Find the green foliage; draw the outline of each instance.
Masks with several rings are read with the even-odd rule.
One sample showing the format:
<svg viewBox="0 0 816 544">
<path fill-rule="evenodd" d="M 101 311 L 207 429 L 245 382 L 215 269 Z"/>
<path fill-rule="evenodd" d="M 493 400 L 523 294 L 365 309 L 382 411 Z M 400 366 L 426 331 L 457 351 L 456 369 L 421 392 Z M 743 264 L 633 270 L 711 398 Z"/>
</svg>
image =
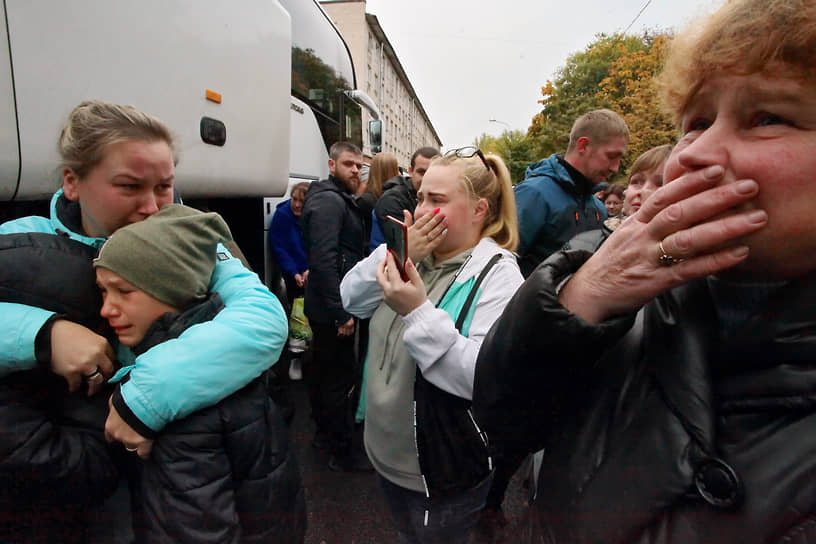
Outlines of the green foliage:
<svg viewBox="0 0 816 544">
<path fill-rule="evenodd" d="M 484 133 L 473 142 L 485 153 L 494 153 L 502 157 L 510 171 L 514 186 L 522 180 L 527 166 L 535 160 L 535 153 L 531 141 L 523 131 L 517 130 L 506 130 L 499 136 L 492 136 Z"/>
<path fill-rule="evenodd" d="M 640 36 L 617 34 L 600 34 L 582 51 L 570 55 L 565 65 L 557 71 L 553 80 L 548 80 L 542 88 L 542 110 L 533 119 L 527 135 L 535 159 L 542 158 L 556 152 L 564 152 L 568 146 L 570 128 L 577 117 L 593 109 L 608 108 L 621 113 L 630 128 L 631 138 L 622 166 L 622 171 L 641 153 L 653 146 L 675 141 L 675 132 L 670 119 L 660 108 L 653 79 L 662 66 L 668 35 L 647 32 Z"/>
<path fill-rule="evenodd" d="M 654 79 L 661 69 L 665 56 L 668 36 L 664 35 L 647 36 L 643 38 L 649 48 L 618 57 L 611 65 L 607 77 L 601 82 L 598 94 L 610 108 L 620 113 L 625 119 L 630 130 L 630 140 L 627 149 L 627 164 L 631 164 L 639 155 L 655 146 L 676 142 L 677 131 L 670 116 L 661 108 Z"/>
</svg>

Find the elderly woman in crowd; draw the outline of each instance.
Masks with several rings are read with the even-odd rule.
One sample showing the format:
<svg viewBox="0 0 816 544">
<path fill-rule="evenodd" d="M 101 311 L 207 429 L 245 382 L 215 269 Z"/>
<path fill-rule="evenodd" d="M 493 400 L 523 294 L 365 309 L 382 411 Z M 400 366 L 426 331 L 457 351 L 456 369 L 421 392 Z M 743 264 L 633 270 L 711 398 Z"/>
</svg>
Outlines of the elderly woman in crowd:
<svg viewBox="0 0 816 544">
<path fill-rule="evenodd" d="M 305 283 L 308 278 L 308 263 L 299 221 L 301 216 L 306 193 L 309 187 L 309 182 L 300 182 L 293 186 L 290 193 L 291 197 L 277 205 L 270 224 L 268 239 L 269 246 L 281 270 L 286 288 L 287 301 L 291 305 L 294 298 L 303 296 Z"/>
<path fill-rule="evenodd" d="M 662 78 L 664 98 L 679 122 L 683 136 L 667 160 L 664 184 L 593 254 L 580 250 L 556 253 L 526 281 L 483 343 L 477 366 L 473 400 L 476 415 L 491 440 L 521 443 L 531 450 L 545 448 L 526 541 L 556 543 L 816 542 L 816 214 L 816 153 L 816 72 L 812 61 L 816 45 L 816 3 L 802 0 L 731 0 L 707 20 L 679 36 L 671 48 Z"/>
</svg>

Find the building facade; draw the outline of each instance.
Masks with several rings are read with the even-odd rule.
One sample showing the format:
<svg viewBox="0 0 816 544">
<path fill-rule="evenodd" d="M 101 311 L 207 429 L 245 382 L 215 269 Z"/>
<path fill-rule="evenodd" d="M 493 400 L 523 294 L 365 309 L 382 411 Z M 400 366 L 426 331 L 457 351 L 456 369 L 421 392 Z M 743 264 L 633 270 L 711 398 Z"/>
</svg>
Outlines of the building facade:
<svg viewBox="0 0 816 544">
<path fill-rule="evenodd" d="M 348 45 L 355 67 L 358 88 L 363 90 L 374 100 L 380 111 L 384 129 L 383 150 L 397 155 L 399 165 L 408 168 L 412 152 L 421 146 L 431 146 L 441 150 L 442 143 L 376 16 L 366 12 L 366 0 L 323 0 L 321 5 L 337 27 Z M 364 154 L 373 156 L 366 129 L 363 133 Z M 372 115 L 363 107 L 363 127 L 367 127 Z"/>
</svg>

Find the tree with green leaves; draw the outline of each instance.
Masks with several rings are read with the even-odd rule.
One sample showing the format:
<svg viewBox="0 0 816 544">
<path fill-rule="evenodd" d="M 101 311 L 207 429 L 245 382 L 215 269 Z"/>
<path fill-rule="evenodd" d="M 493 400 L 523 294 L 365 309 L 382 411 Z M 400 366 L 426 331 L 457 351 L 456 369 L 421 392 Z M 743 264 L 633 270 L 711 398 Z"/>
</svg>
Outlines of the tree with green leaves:
<svg viewBox="0 0 816 544">
<path fill-rule="evenodd" d="M 500 136 L 494 136 L 484 133 L 475 140 L 474 144 L 484 152 L 490 152 L 500 155 L 510 170 L 512 183 L 516 184 L 522 180 L 527 166 L 536 159 L 531 141 L 522 130 L 505 130 Z"/>
<path fill-rule="evenodd" d="M 602 80 L 597 94 L 603 102 L 623 116 L 630 130 L 630 139 L 627 151 L 628 161 L 624 164 L 630 164 L 642 153 L 654 147 L 668 143 L 676 143 L 677 131 L 670 115 L 661 107 L 654 78 L 661 70 L 665 56 L 668 36 L 664 34 L 643 36 L 648 48 L 618 57 L 611 65 L 607 76 Z"/>
<path fill-rule="evenodd" d="M 627 122 L 631 132 L 630 144 L 622 166 L 622 172 L 642 152 L 656 145 L 674 142 L 676 138 L 670 118 L 663 112 L 657 99 L 653 78 L 661 69 L 668 35 L 660 33 L 646 32 L 639 36 L 619 34 L 600 34 L 582 51 L 570 55 L 565 65 L 556 72 L 554 79 L 548 80 L 542 88 L 542 110 L 534 117 L 527 135 L 536 159 L 566 150 L 572 123 L 582 114 L 595 109 L 608 108 L 621 114 Z"/>
</svg>

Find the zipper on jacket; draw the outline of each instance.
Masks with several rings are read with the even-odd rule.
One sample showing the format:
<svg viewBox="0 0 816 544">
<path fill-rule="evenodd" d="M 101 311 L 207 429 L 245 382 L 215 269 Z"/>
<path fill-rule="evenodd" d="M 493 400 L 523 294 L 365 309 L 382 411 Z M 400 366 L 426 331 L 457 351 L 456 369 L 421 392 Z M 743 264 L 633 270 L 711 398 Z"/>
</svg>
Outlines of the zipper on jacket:
<svg viewBox="0 0 816 544">
<path fill-rule="evenodd" d="M 580 223 L 580 216 L 579 211 L 575 210 L 575 221 L 576 225 Z M 600 223 L 600 215 L 598 211 L 595 211 L 596 222 Z M 587 209 L 584 209 L 585 214 L 586 213 Z"/>
<path fill-rule="evenodd" d="M 417 417 L 416 400 L 414 399 L 412 404 L 413 406 L 413 429 L 415 449 L 417 456 L 417 461 L 420 468 L 420 474 L 425 492 L 426 499 L 430 499 L 430 491 L 425 476 L 422 471 L 419 455 L 417 424 Z M 472 252 L 460 266 L 451 279 L 434 307 L 439 308 L 443 300 L 459 275 L 472 258 Z M 427 527 L 429 516 L 429 510 L 425 509 L 424 524 Z M 417 366 L 416 372 L 422 372 Z"/>
<path fill-rule="evenodd" d="M 488 467 L 491 472 L 493 470 L 492 457 L 489 453 L 488 442 L 486 433 L 480 429 L 472 413 L 472 409 L 468 407 L 467 412 L 474 427 L 479 437 L 482 441 L 485 447 L 485 451 L 488 452 L 487 459 Z"/>
<path fill-rule="evenodd" d="M 472 409 L 468 408 L 467 413 L 479 437 L 482 441 L 488 454 L 487 461 L 489 471 L 493 471 L 492 457 L 489 453 L 488 442 L 486 433 L 478 426 L 472 413 Z M 417 454 L 417 460 L 419 465 L 419 453 L 417 429 L 417 418 L 416 401 L 413 401 L 413 417 L 414 439 L 415 447 Z M 420 468 L 420 475 L 427 500 L 431 498 L 429 487 L 426 479 Z M 428 527 L 429 515 L 429 509 L 424 509 L 424 526 Z"/>
<path fill-rule="evenodd" d="M 425 475 L 422 472 L 421 463 L 419 457 L 418 433 L 416 400 L 414 399 L 412 403 L 413 409 L 413 429 L 415 450 L 417 454 L 417 460 L 420 471 L 420 475 L 427 500 L 431 498 L 430 491 Z M 456 272 L 437 302 L 435 307 L 440 308 L 443 301 L 448 292 L 471 259 L 474 254 L 471 252 Z M 487 452 L 487 439 L 486 435 L 479 427 L 476 423 L 470 408 L 468 408 L 467 412 L 478 435 L 485 445 Z M 424 512 L 424 526 L 427 527 L 429 519 L 429 509 L 426 508 Z M 492 472 L 492 457 L 488 454 L 487 459 L 489 468 Z M 417 366 L 416 372 L 422 372 Z"/>
<path fill-rule="evenodd" d="M 417 453 L 417 460 L 419 466 L 419 454 L 417 430 L 417 417 L 416 402 L 414 399 L 413 404 L 413 421 L 414 437 L 415 449 Z M 420 465 L 420 477 L 421 477 L 426 498 L 430 500 L 430 491 L 424 474 L 423 474 Z M 424 526 L 428 527 L 429 514 L 429 510 L 426 508 L 424 512 Z"/>
</svg>

